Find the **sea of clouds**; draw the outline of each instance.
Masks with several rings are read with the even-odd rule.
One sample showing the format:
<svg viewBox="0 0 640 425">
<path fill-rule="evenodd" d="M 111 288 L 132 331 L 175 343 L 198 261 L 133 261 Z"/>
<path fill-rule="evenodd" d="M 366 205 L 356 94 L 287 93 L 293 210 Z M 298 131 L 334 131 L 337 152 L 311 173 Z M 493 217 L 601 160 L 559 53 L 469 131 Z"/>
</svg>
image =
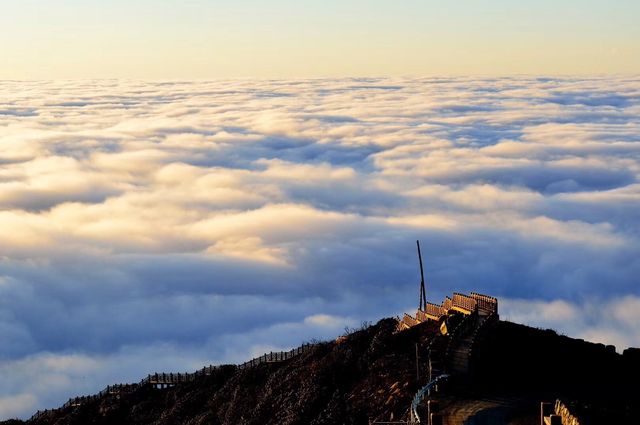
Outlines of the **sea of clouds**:
<svg viewBox="0 0 640 425">
<path fill-rule="evenodd" d="M 419 277 L 414 240 L 422 240 L 429 299 L 437 303 L 449 292 L 474 290 L 500 297 L 502 317 L 622 348 L 640 343 L 640 78 L 482 78 L 255 80 L 192 82 L 82 81 L 60 82 L 0 81 L 0 418 L 27 417 L 37 409 L 56 407 L 71 396 L 92 393 L 113 382 L 133 382 L 154 371 L 190 371 L 211 363 L 242 361 L 267 351 L 292 347 L 314 338 L 333 338 L 351 326 L 416 309 Z"/>
</svg>

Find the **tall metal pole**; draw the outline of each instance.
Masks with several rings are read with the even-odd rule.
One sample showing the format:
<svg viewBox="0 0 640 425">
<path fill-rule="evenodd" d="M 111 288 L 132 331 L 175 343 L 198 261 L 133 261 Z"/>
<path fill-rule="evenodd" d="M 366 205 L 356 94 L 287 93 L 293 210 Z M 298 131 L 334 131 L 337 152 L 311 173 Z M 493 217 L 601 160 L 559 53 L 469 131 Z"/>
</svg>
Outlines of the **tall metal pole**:
<svg viewBox="0 0 640 425">
<path fill-rule="evenodd" d="M 423 266 L 419 241 L 417 239 L 416 244 L 417 242 L 417 247 L 419 260 L 421 277 L 420 296 L 419 309 L 422 310 L 426 310 L 426 292 L 424 278 Z"/>
</svg>

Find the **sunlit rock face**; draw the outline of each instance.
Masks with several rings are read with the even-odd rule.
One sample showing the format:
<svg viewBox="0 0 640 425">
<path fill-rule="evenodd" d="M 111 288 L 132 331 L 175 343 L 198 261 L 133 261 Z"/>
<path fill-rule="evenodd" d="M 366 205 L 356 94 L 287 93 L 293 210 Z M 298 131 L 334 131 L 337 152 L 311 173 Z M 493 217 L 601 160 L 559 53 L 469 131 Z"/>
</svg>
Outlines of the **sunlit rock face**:
<svg viewBox="0 0 640 425">
<path fill-rule="evenodd" d="M 0 417 L 27 416 L 36 409 L 58 405 L 71 395 L 94 392 L 109 383 L 135 381 L 148 372 L 194 370 L 210 363 L 239 361 L 270 350 L 295 346 L 307 339 L 337 336 L 345 327 L 415 309 L 418 302 L 418 268 L 414 250 L 416 238 L 422 240 L 428 298 L 438 300 L 453 290 L 487 292 L 501 299 L 501 317 L 554 328 L 574 336 L 624 347 L 640 344 L 638 276 L 640 272 L 640 78 L 483 78 L 244 80 L 184 82 L 90 81 L 61 82 L 0 82 L 0 376 Z"/>
</svg>

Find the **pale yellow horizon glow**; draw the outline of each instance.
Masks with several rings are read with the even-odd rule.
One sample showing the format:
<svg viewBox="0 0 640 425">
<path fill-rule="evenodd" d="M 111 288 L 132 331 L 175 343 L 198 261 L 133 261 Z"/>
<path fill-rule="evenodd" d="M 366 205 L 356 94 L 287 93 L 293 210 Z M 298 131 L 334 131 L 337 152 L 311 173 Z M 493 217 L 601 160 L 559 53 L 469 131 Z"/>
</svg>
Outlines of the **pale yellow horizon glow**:
<svg viewBox="0 0 640 425">
<path fill-rule="evenodd" d="M 640 31 L 634 23 L 640 16 L 640 6 L 634 1 L 568 0 L 559 6 L 549 1 L 509 3 L 505 0 L 444 2 L 431 0 L 405 2 L 365 1 L 325 2 L 276 0 L 268 3 L 250 0 L 239 2 L 194 0 L 183 2 L 168 0 L 162 2 L 114 0 L 106 4 L 93 0 L 82 2 L 71 0 L 26 0 L 16 5 L 6 6 L 0 19 L 0 79 L 133 78 L 149 79 L 259 77 L 266 78 L 363 76 L 561 74 L 640 74 Z"/>
</svg>

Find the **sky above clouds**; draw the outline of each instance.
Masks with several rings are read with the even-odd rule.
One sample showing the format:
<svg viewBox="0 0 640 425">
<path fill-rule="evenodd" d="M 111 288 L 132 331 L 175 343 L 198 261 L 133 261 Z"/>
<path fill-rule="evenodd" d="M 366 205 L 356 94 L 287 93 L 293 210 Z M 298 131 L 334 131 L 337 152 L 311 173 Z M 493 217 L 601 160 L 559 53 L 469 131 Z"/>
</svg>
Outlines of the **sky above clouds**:
<svg viewBox="0 0 640 425">
<path fill-rule="evenodd" d="M 332 338 L 352 326 L 416 309 L 419 279 L 414 240 L 421 239 L 430 301 L 438 302 L 451 291 L 477 291 L 500 297 L 503 318 L 557 330 L 575 337 L 616 344 L 618 349 L 640 344 L 638 278 L 640 271 L 640 78 L 591 77 L 539 78 L 457 78 L 238 80 L 142 82 L 130 80 L 88 80 L 80 82 L 0 82 L 0 376 L 0 417 L 28 416 L 37 409 L 58 406 L 70 396 L 95 392 L 110 383 L 133 382 L 154 371 L 189 371 L 211 363 L 242 361 L 267 351 L 292 347 L 314 338 Z"/>
<path fill-rule="evenodd" d="M 636 0 L 402 0 L 108 0 L 5 0 L 0 2 L 0 78 L 19 79 L 82 78 L 189 78 L 270 77 L 290 78 L 327 76 L 470 75 L 640 73 L 640 3 Z"/>
</svg>

